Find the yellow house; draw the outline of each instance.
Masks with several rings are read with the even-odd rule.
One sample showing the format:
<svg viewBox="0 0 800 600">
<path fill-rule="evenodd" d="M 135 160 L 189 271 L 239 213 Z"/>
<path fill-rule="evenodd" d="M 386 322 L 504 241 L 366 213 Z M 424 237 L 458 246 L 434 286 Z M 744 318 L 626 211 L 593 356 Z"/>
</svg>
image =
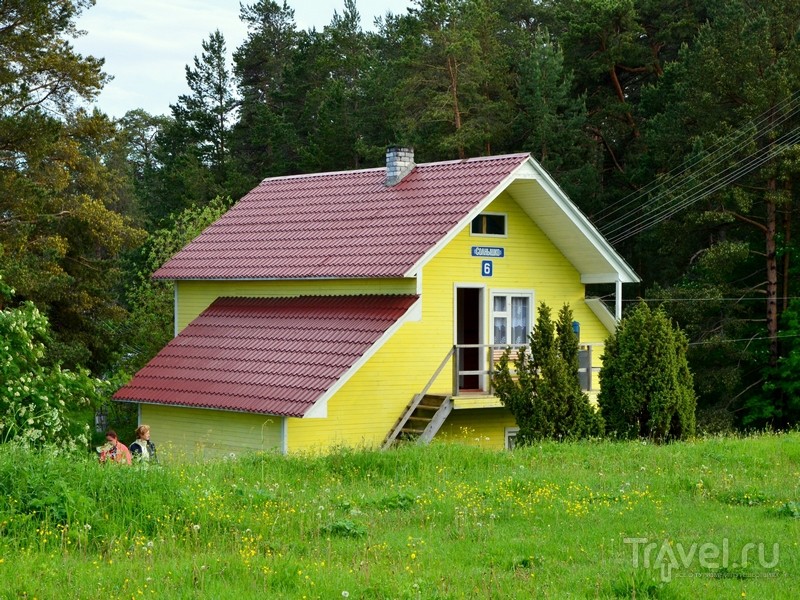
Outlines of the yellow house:
<svg viewBox="0 0 800 600">
<path fill-rule="evenodd" d="M 566 302 L 572 307 L 583 350 L 582 381 L 590 394 L 596 391 L 601 346 L 621 314 L 621 285 L 639 278 L 528 153 L 415 165 L 411 149 L 389 148 L 386 168 L 266 179 L 153 275 L 174 282 L 175 338 L 114 397 L 118 401 L 139 403 L 139 421 L 150 424 L 157 440 L 202 456 L 251 450 L 305 451 L 347 446 L 388 447 L 398 438 L 425 440 L 446 435 L 501 449 L 513 442 L 515 420 L 492 393 L 489 374 L 501 349 L 525 342 L 535 320 L 536 306 L 543 301 L 556 311 Z M 586 284 L 616 283 L 615 316 L 598 300 L 585 297 Z"/>
</svg>

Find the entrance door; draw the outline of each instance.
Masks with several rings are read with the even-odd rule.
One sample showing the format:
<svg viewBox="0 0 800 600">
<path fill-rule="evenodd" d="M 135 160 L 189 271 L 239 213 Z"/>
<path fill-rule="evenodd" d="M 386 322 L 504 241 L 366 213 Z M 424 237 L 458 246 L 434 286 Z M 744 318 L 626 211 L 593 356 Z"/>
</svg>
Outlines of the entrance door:
<svg viewBox="0 0 800 600">
<path fill-rule="evenodd" d="M 477 345 L 482 343 L 482 325 L 481 321 L 482 307 L 482 288 L 457 288 L 456 309 L 456 345 Z M 471 348 L 458 348 L 459 371 L 480 371 L 483 367 L 482 353 L 481 348 L 475 347 Z M 459 391 L 481 391 L 482 376 L 476 374 L 459 375 L 458 380 Z"/>
</svg>

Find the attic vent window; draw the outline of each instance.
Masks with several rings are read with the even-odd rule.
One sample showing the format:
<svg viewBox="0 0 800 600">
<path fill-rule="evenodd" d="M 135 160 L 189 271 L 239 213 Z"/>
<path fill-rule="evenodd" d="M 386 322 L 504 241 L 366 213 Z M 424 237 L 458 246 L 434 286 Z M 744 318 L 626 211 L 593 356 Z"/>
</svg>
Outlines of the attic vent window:
<svg viewBox="0 0 800 600">
<path fill-rule="evenodd" d="M 482 213 L 472 221 L 471 228 L 472 235 L 481 235 L 506 236 L 506 215 L 500 214 Z"/>
</svg>

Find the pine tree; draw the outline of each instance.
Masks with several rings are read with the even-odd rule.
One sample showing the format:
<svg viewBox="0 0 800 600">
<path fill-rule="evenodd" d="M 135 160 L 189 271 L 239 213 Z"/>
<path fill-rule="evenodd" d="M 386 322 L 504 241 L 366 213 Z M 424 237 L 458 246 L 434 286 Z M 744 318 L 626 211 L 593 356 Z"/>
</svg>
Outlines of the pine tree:
<svg viewBox="0 0 800 600">
<path fill-rule="evenodd" d="M 590 404 L 588 397 L 581 389 L 578 373 L 578 341 L 572 327 L 572 312 L 567 305 L 562 306 L 557 323 L 552 323 L 550 309 L 546 304 L 540 303 L 536 326 L 530 335 L 528 348 L 521 349 L 514 355 L 509 349 L 504 353 L 493 376 L 493 384 L 497 395 L 514 416 L 519 427 L 517 442 L 524 445 L 545 438 L 564 440 L 603 435 L 603 419 Z"/>
</svg>

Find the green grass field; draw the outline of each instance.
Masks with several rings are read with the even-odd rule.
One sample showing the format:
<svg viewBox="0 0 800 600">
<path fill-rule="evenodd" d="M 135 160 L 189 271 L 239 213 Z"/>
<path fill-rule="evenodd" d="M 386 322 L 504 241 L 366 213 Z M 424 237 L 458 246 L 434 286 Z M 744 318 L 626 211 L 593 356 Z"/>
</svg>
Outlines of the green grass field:
<svg viewBox="0 0 800 600">
<path fill-rule="evenodd" d="M 92 460 L 27 454 L 0 446 L 0 598 L 160 598 L 410 598 L 791 598 L 800 585 L 800 433 L 739 438 L 716 438 L 659 446 L 640 443 L 548 443 L 510 452 L 492 452 L 450 442 L 384 452 L 341 450 L 325 456 L 250 455 L 208 464 L 173 464 L 163 451 L 164 464 L 155 468 L 99 466 Z"/>
</svg>

